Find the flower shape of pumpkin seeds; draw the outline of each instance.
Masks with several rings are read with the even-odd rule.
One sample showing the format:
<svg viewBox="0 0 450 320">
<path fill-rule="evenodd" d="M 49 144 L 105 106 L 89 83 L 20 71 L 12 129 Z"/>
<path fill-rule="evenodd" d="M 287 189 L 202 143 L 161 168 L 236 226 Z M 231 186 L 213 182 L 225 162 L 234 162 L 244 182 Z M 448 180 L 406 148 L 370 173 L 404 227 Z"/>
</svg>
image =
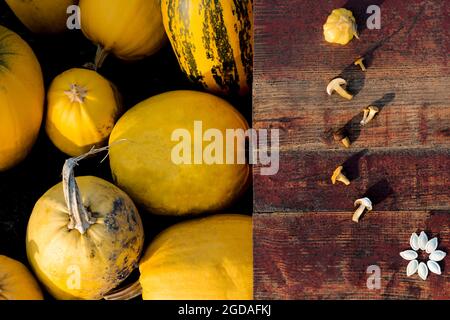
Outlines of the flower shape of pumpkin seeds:
<svg viewBox="0 0 450 320">
<path fill-rule="evenodd" d="M 415 233 L 412 234 L 410 238 L 410 245 L 412 250 L 408 250 L 400 252 L 400 256 L 404 259 L 410 261 L 407 266 L 406 271 L 408 277 L 411 276 L 417 272 L 419 276 L 422 280 L 426 280 L 428 276 L 429 271 L 438 275 L 441 275 L 441 269 L 438 262 L 444 259 L 446 255 L 445 251 L 438 250 L 438 239 L 435 237 L 429 240 L 428 237 L 424 231 L 422 231 L 419 236 Z M 425 251 L 428 255 L 428 259 L 426 263 L 418 260 L 419 255 L 417 251 Z"/>
</svg>

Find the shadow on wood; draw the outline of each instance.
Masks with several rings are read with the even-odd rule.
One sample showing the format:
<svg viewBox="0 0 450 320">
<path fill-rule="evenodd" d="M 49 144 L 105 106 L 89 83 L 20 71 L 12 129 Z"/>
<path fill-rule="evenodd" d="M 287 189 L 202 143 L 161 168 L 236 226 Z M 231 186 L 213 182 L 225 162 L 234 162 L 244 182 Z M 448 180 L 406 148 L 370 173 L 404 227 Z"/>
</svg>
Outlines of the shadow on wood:
<svg viewBox="0 0 450 320">
<path fill-rule="evenodd" d="M 344 129 L 348 132 L 351 143 L 353 143 L 357 141 L 360 135 L 363 128 L 365 128 L 361 124 L 362 116 L 363 116 L 361 111 L 360 113 L 356 114 L 352 119 L 345 124 Z M 387 93 L 381 98 L 368 105 L 370 105 L 378 107 L 379 111 L 376 116 L 379 116 L 383 109 L 395 99 L 395 93 Z"/>
<path fill-rule="evenodd" d="M 367 8 L 372 5 L 381 6 L 385 0 L 349 0 L 343 7 L 351 11 L 355 18 L 358 29 L 358 34 L 363 33 L 367 28 L 367 24 L 366 22 L 369 15 L 367 12 Z"/>
<path fill-rule="evenodd" d="M 367 197 L 368 198 L 372 201 L 372 205 L 375 206 L 381 203 L 389 197 L 393 195 L 395 196 L 394 190 L 391 187 L 387 179 L 382 179 L 370 187 L 369 188 L 366 192 L 363 197 Z"/>
<path fill-rule="evenodd" d="M 444 129 L 440 131 L 440 134 L 444 136 L 445 137 L 450 137 L 450 128 L 446 128 L 448 129 Z"/>
<path fill-rule="evenodd" d="M 349 158 L 342 164 L 344 168 L 347 178 L 351 181 L 358 179 L 360 176 L 360 169 L 359 171 L 361 157 L 362 158 L 368 151 L 368 149 L 365 149 L 353 155 Z"/>
<path fill-rule="evenodd" d="M 395 98 L 396 96 L 397 95 L 393 92 L 385 94 L 382 98 L 381 98 L 371 103 L 370 105 L 375 106 L 379 108 L 379 114 L 382 112 L 383 108 L 390 104 Z"/>
<path fill-rule="evenodd" d="M 365 77 L 366 79 L 365 73 L 367 72 L 362 71 L 359 66 L 355 65 L 353 61 L 352 63 L 345 68 L 339 75 L 338 77 L 345 79 L 347 82 L 347 91 L 354 96 L 358 95 L 364 87 L 365 83 Z"/>
<path fill-rule="evenodd" d="M 374 53 L 379 49 L 386 43 L 396 36 L 405 28 L 405 24 L 403 22 L 398 29 L 394 31 L 388 36 L 384 38 L 378 42 L 373 46 L 367 50 L 360 56 L 364 58 L 364 63 L 367 69 L 371 67 L 374 59 Z M 422 6 L 419 11 L 412 20 L 412 22 L 407 29 L 406 34 L 407 36 L 411 32 L 416 25 L 426 6 Z M 366 25 L 364 22 L 364 29 L 366 29 Z M 360 2 L 358 1 L 348 1 L 351 2 Z M 358 28 L 361 26 L 358 22 Z M 383 1 L 379 1 L 380 3 L 385 2 Z M 375 4 L 377 3 L 372 3 Z"/>
</svg>

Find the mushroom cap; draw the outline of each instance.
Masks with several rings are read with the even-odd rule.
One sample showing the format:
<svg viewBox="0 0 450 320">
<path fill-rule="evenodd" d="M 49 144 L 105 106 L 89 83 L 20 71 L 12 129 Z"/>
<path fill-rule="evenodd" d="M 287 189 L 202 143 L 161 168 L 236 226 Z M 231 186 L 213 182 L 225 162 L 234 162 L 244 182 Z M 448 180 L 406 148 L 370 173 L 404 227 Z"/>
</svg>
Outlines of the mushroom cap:
<svg viewBox="0 0 450 320">
<path fill-rule="evenodd" d="M 346 85 L 347 83 L 348 82 L 344 79 L 340 78 L 336 78 L 332 80 L 331 80 L 327 86 L 327 93 L 328 95 L 332 95 L 332 93 L 335 89 L 337 86 Z"/>
<path fill-rule="evenodd" d="M 368 106 L 370 107 L 366 107 L 371 111 L 379 112 L 379 108 L 375 106 Z"/>
<path fill-rule="evenodd" d="M 332 177 L 331 178 L 333 184 L 337 183 L 336 182 L 337 177 L 342 173 L 343 167 L 344 166 L 341 166 L 337 167 L 333 173 Z"/>
<path fill-rule="evenodd" d="M 362 198 L 355 201 L 354 205 L 356 206 L 360 205 L 364 205 L 368 211 L 371 211 L 372 209 L 372 203 L 370 199 L 366 197 L 364 198 Z"/>
<path fill-rule="evenodd" d="M 356 59 L 354 63 L 355 65 L 362 62 L 363 60 L 364 62 L 364 57 L 360 57 Z"/>
</svg>

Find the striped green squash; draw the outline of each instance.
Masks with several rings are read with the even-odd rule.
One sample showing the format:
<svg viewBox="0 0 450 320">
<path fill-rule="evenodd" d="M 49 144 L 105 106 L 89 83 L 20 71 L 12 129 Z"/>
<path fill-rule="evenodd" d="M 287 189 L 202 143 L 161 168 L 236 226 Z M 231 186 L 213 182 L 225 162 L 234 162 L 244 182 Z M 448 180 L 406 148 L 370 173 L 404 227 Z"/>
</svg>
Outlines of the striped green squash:
<svg viewBox="0 0 450 320">
<path fill-rule="evenodd" d="M 251 89 L 253 66 L 253 0 L 162 0 L 162 10 L 164 26 L 180 64 L 181 68 L 192 81 L 200 83 L 208 90 L 214 93 L 227 94 L 237 94 L 244 95 Z"/>
</svg>

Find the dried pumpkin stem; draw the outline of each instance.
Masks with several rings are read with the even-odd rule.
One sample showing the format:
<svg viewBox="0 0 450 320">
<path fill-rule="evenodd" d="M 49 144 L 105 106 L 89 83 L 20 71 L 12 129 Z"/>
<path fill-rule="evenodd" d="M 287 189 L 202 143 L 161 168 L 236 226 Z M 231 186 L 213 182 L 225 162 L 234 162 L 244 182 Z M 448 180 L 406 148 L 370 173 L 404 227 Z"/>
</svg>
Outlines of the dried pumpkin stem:
<svg viewBox="0 0 450 320">
<path fill-rule="evenodd" d="M 80 191 L 74 175 L 74 169 L 78 164 L 78 162 L 86 158 L 101 152 L 109 150 L 109 147 L 103 147 L 105 148 L 95 149 L 94 148 L 87 153 L 78 157 L 71 158 L 65 161 L 62 174 L 63 178 L 63 189 L 65 201 L 69 212 L 70 220 L 68 227 L 70 230 L 77 229 L 82 235 L 88 230 L 90 226 L 96 222 L 96 219 L 92 217 L 91 213 L 84 207 Z"/>
<path fill-rule="evenodd" d="M 142 288 L 139 281 L 136 281 L 136 282 L 122 289 L 114 291 L 104 296 L 105 301 L 106 300 L 130 300 L 135 298 L 141 295 L 142 293 Z"/>
<path fill-rule="evenodd" d="M 71 102 L 71 103 L 75 103 L 76 102 L 82 104 L 85 100 L 87 96 L 88 93 L 87 88 L 77 84 L 70 84 L 70 90 L 68 90 L 64 91 L 64 92 Z"/>
<path fill-rule="evenodd" d="M 99 45 L 98 44 L 95 60 L 95 70 L 97 70 L 102 67 L 103 64 L 105 60 L 109 53 L 103 46 Z"/>
</svg>

